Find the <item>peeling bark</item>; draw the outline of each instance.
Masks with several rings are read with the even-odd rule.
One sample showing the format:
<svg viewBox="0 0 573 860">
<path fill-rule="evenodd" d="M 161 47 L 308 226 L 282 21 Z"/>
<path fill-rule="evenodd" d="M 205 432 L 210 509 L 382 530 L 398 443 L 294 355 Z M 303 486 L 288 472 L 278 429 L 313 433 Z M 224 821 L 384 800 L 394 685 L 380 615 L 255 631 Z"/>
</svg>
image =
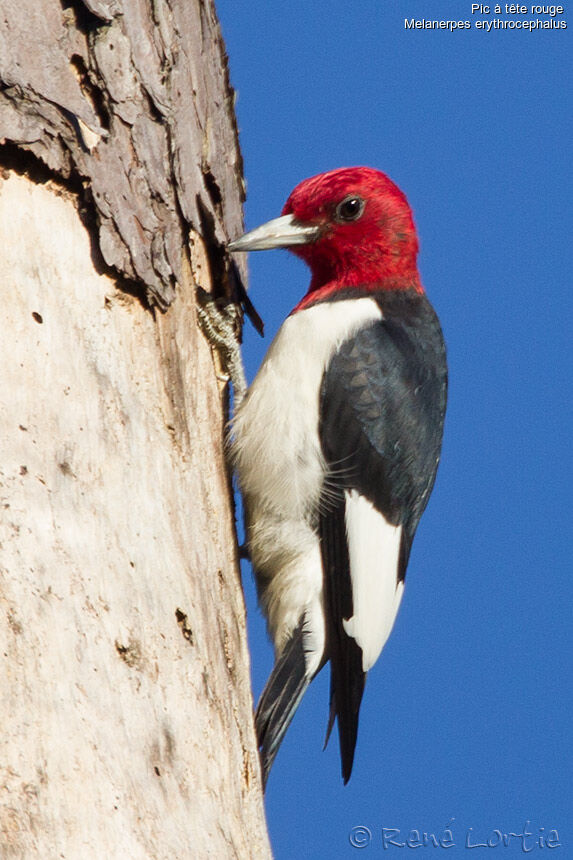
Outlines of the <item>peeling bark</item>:
<svg viewBox="0 0 573 860">
<path fill-rule="evenodd" d="M 190 227 L 198 231 L 216 254 L 230 234 L 239 234 L 242 223 L 243 179 L 225 51 L 212 2 L 197 0 L 88 0 L 3 0 L 0 24 L 0 139 L 16 144 L 22 151 L 32 153 L 57 176 L 80 184 L 97 225 L 99 247 L 106 266 L 115 273 L 144 285 L 150 301 L 165 309 L 172 301 L 182 274 L 180 252 Z"/>
<path fill-rule="evenodd" d="M 241 230 L 243 189 L 239 153 L 223 45 L 211 2 L 176 0 L 3 0 L 0 22 L 0 266 L 3 356 L 0 376 L 0 857 L 112 858 L 269 857 L 252 712 L 244 608 L 239 576 L 230 484 L 223 453 L 225 419 L 216 359 L 196 325 L 195 290 L 197 283 L 228 301 L 237 287 L 224 255 L 224 241 Z"/>
</svg>

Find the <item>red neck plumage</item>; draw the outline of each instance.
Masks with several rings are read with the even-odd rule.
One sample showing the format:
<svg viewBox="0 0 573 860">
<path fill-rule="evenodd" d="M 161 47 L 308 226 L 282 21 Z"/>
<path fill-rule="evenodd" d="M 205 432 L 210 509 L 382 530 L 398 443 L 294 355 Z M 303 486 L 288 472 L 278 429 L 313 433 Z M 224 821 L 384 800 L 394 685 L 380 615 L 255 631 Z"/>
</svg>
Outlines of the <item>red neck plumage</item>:
<svg viewBox="0 0 573 860">
<path fill-rule="evenodd" d="M 394 266 L 381 267 L 379 259 L 371 266 L 364 265 L 342 272 L 333 272 L 330 267 L 321 267 L 316 265 L 316 260 L 312 268 L 312 278 L 307 292 L 294 310 L 297 311 L 317 302 L 325 300 L 336 293 L 345 290 L 351 291 L 354 287 L 361 292 L 404 291 L 413 291 L 417 293 L 425 293 L 415 263 L 408 265 L 403 258 L 399 262 L 405 265 L 395 265 L 398 261 L 394 261 Z"/>
<path fill-rule="evenodd" d="M 338 291 L 359 288 L 361 292 L 404 291 L 423 292 L 417 268 L 418 241 L 411 211 L 403 193 L 381 174 L 365 169 L 355 169 L 350 178 L 345 174 L 340 190 L 333 187 L 341 181 L 341 170 L 304 182 L 292 193 L 283 210 L 283 214 L 294 214 L 301 223 L 316 223 L 319 230 L 317 238 L 312 242 L 289 249 L 307 263 L 312 273 L 310 288 L 297 309 L 319 301 Z M 354 221 L 342 221 L 338 218 L 332 201 L 343 197 L 344 190 L 354 191 L 355 186 L 357 195 L 366 201 L 362 216 Z"/>
</svg>

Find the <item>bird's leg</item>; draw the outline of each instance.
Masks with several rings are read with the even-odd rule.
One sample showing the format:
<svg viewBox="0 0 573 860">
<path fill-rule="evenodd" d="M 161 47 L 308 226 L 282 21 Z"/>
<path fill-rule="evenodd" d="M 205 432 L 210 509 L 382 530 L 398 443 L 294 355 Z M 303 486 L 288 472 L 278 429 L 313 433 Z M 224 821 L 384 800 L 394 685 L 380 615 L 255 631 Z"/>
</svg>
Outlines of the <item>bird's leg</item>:
<svg viewBox="0 0 573 860">
<path fill-rule="evenodd" d="M 246 379 L 241 355 L 239 334 L 242 317 L 240 305 L 230 303 L 221 308 L 210 294 L 198 285 L 196 289 L 197 301 L 197 313 L 199 325 L 212 347 L 218 351 L 225 373 L 223 380 L 226 384 L 230 380 L 233 386 L 235 411 L 243 399 L 246 392 Z M 247 540 L 239 546 L 239 559 L 250 560 L 250 553 Z M 233 467 L 229 461 L 231 472 Z"/>
<path fill-rule="evenodd" d="M 225 374 L 224 380 L 232 382 L 234 394 L 234 403 L 235 409 L 239 406 L 246 392 L 246 379 L 242 360 L 240 344 L 240 329 L 242 317 L 240 305 L 229 303 L 221 307 L 208 291 L 197 285 L 196 289 L 198 322 L 209 343 L 218 351 Z"/>
</svg>

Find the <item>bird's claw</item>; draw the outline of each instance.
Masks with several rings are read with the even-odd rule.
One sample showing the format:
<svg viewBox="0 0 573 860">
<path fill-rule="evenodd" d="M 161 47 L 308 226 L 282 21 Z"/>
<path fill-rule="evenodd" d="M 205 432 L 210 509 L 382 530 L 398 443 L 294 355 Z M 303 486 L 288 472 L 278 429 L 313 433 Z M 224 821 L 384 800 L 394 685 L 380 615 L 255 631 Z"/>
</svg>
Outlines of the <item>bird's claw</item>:
<svg viewBox="0 0 573 860">
<path fill-rule="evenodd" d="M 198 322 L 205 336 L 213 347 L 218 351 L 225 374 L 224 381 L 232 380 L 234 393 L 235 409 L 242 400 L 246 391 L 246 381 L 241 354 L 239 336 L 242 315 L 240 307 L 232 302 L 221 307 L 209 292 L 198 285 L 196 289 Z"/>
</svg>

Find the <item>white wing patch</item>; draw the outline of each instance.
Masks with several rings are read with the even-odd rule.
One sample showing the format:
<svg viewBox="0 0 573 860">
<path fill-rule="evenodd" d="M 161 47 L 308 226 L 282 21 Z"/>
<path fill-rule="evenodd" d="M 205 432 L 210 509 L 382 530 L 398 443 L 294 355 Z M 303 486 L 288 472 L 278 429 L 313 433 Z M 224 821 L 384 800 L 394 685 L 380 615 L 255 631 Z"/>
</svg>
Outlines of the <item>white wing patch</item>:
<svg viewBox="0 0 573 860">
<path fill-rule="evenodd" d="M 403 582 L 397 583 L 397 576 L 402 527 L 390 525 L 384 517 L 366 498 L 355 491 L 345 491 L 345 517 L 349 556 L 354 615 L 343 623 L 345 633 L 355 639 L 363 653 L 363 671 L 368 671 L 377 660 L 391 632 L 399 607 L 403 590 Z"/>
</svg>

